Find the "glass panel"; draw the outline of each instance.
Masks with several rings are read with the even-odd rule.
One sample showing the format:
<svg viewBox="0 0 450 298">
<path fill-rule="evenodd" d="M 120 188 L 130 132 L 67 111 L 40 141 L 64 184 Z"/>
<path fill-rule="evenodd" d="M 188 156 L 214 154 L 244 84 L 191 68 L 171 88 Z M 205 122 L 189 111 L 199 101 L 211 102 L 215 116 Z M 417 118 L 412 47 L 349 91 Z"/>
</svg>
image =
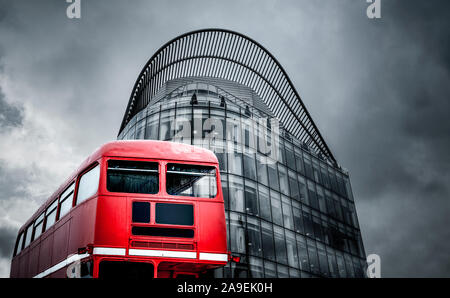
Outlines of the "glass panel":
<svg viewBox="0 0 450 298">
<path fill-rule="evenodd" d="M 274 227 L 274 237 L 275 243 L 276 259 L 278 263 L 287 264 L 287 258 L 286 243 L 284 237 L 283 228 L 275 226 Z"/>
<path fill-rule="evenodd" d="M 34 239 L 37 239 L 42 233 L 43 221 L 41 221 L 35 225 L 34 232 Z"/>
<path fill-rule="evenodd" d="M 314 179 L 316 183 L 322 183 L 321 180 L 320 172 L 319 167 L 318 161 L 315 159 L 313 159 L 313 173 Z"/>
<path fill-rule="evenodd" d="M 229 173 L 242 176 L 242 157 L 241 153 L 235 152 L 231 152 L 233 153 L 228 153 L 228 163 L 229 161 L 228 167 Z"/>
<path fill-rule="evenodd" d="M 309 179 L 314 180 L 314 176 L 312 166 L 310 157 L 305 154 L 304 155 L 304 160 L 305 174 Z"/>
<path fill-rule="evenodd" d="M 244 176 L 247 178 L 254 180 L 256 180 L 256 173 L 255 158 L 255 154 L 253 153 L 245 153 L 244 155 L 243 153 L 244 165 Z"/>
<path fill-rule="evenodd" d="M 27 228 L 25 242 L 24 248 L 28 247 L 31 242 L 33 229 L 33 224 L 32 224 Z"/>
<path fill-rule="evenodd" d="M 319 206 L 318 201 L 316 195 L 314 184 L 315 183 L 311 183 L 313 182 L 308 181 L 308 196 L 310 204 L 311 207 L 315 209 L 319 210 Z"/>
<path fill-rule="evenodd" d="M 227 140 L 233 145 L 242 144 L 241 139 L 242 141 L 241 134 L 240 117 L 239 115 L 228 111 L 227 115 L 226 124 L 226 140 Z"/>
<path fill-rule="evenodd" d="M 56 200 L 47 208 L 46 217 L 46 221 L 45 230 L 46 230 L 54 224 L 56 220 L 56 214 L 58 201 Z"/>
<path fill-rule="evenodd" d="M 339 271 L 335 255 L 333 249 L 327 247 L 328 265 L 329 265 L 330 273 L 331 277 L 339 277 Z"/>
<path fill-rule="evenodd" d="M 273 238 L 272 229 L 272 225 L 263 221 L 261 223 L 262 238 L 262 242 L 263 252 L 264 258 L 271 259 L 269 260 L 275 261 L 275 255 Z"/>
<path fill-rule="evenodd" d="M 299 268 L 298 261 L 298 254 L 296 244 L 295 234 L 293 232 L 285 230 L 287 251 L 288 261 L 289 266 L 296 268 Z"/>
<path fill-rule="evenodd" d="M 351 258 L 351 256 L 347 254 L 344 254 L 344 258 L 348 275 L 350 276 L 348 277 L 354 278 L 355 276 L 355 274 L 352 261 Z"/>
<path fill-rule="evenodd" d="M 329 277 L 330 275 L 328 267 L 328 261 L 324 245 L 319 243 L 317 243 L 317 247 L 319 260 L 321 274 L 326 277 Z"/>
<path fill-rule="evenodd" d="M 314 233 L 312 219 L 310 214 L 306 212 L 303 211 L 303 215 L 304 223 L 305 232 L 306 236 L 310 237 L 314 237 Z"/>
<path fill-rule="evenodd" d="M 298 178 L 299 183 L 299 187 L 300 199 L 303 204 L 309 204 L 309 201 L 307 195 L 306 183 L 304 178 L 299 175 Z"/>
<path fill-rule="evenodd" d="M 321 167 L 321 177 L 322 183 L 326 186 L 324 187 L 330 188 L 330 183 L 329 178 L 327 173 L 327 169 L 323 167 Z"/>
<path fill-rule="evenodd" d="M 172 110 L 166 110 L 161 112 L 160 127 L 159 135 L 159 139 L 164 141 L 171 140 L 174 136 L 174 129 L 175 125 L 171 123 L 174 121 L 175 109 L 170 109 Z"/>
<path fill-rule="evenodd" d="M 292 278 L 300 278 L 301 276 L 300 271 L 295 269 L 289 268 L 289 277 Z"/>
<path fill-rule="evenodd" d="M 300 268 L 301 270 L 306 271 L 310 271 L 309 259 L 308 254 L 306 242 L 305 238 L 302 236 L 297 234 L 296 236 L 298 253 Z"/>
<path fill-rule="evenodd" d="M 232 236 L 231 239 L 231 250 L 232 252 L 245 254 L 246 252 L 245 227 L 245 217 L 242 215 L 232 212 L 230 212 L 230 232 Z"/>
<path fill-rule="evenodd" d="M 296 232 L 299 233 L 304 234 L 303 219 L 302 212 L 299 208 L 293 207 L 293 211 L 294 227 Z"/>
<path fill-rule="evenodd" d="M 126 160 L 108 160 L 107 183 L 107 188 L 109 192 L 132 193 L 157 194 L 159 190 L 159 182 L 158 163 L 154 162 L 128 161 Z"/>
<path fill-rule="evenodd" d="M 276 141 L 278 137 L 279 141 L 278 144 L 279 148 L 278 161 L 283 164 L 286 164 L 286 159 L 284 147 L 284 143 L 283 139 L 279 136 L 274 134 L 271 134 L 275 136 L 274 140 Z"/>
<path fill-rule="evenodd" d="M 273 222 L 281 226 L 283 225 L 283 220 L 282 216 L 281 205 L 280 194 L 276 192 L 271 190 L 270 192 L 271 200 L 272 214 Z"/>
<path fill-rule="evenodd" d="M 248 277 L 255 278 L 263 278 L 264 276 L 263 266 L 263 262 L 262 260 L 258 258 L 251 257 L 249 258 L 250 270 L 250 276 Z"/>
<path fill-rule="evenodd" d="M 145 135 L 145 139 L 156 140 L 158 140 L 159 122 L 159 116 L 160 114 L 158 110 L 158 113 L 156 113 L 148 117 L 147 121 L 147 125 Z"/>
<path fill-rule="evenodd" d="M 232 175 L 229 175 L 229 200 L 230 210 L 242 212 L 244 212 L 244 192 L 243 179 L 240 177 Z"/>
<path fill-rule="evenodd" d="M 261 185 L 259 185 L 259 200 L 261 213 L 261 217 L 269 221 L 271 221 L 271 206 L 268 188 L 265 187 Z"/>
<path fill-rule="evenodd" d="M 144 139 L 145 135 L 145 128 L 146 120 L 144 119 L 137 123 L 136 128 L 136 132 L 135 139 Z"/>
<path fill-rule="evenodd" d="M 253 122 L 251 118 L 242 117 L 241 119 L 242 119 L 243 132 L 244 144 L 246 147 L 255 148 L 256 148 L 256 143 L 255 134 L 253 130 Z"/>
<path fill-rule="evenodd" d="M 334 192 L 338 192 L 337 184 L 336 179 L 334 172 L 331 168 L 328 169 L 330 184 L 331 184 L 331 188 Z"/>
<path fill-rule="evenodd" d="M 278 264 L 277 267 L 278 274 L 278 278 L 287 278 L 289 277 L 288 268 L 288 267 Z"/>
<path fill-rule="evenodd" d="M 270 262 L 266 261 L 264 261 L 264 266 L 265 278 L 276 278 L 277 276 L 276 272 L 276 268 L 275 263 Z"/>
<path fill-rule="evenodd" d="M 308 253 L 310 262 L 311 272 L 318 275 L 320 274 L 319 265 L 319 261 L 318 259 L 316 247 L 313 241 L 307 240 Z"/>
<path fill-rule="evenodd" d="M 286 156 L 287 166 L 291 169 L 295 171 L 296 169 L 296 159 L 295 161 L 294 153 L 292 145 L 286 142 L 285 145 L 286 152 Z"/>
<path fill-rule="evenodd" d="M 277 167 L 276 163 L 271 160 L 268 157 L 268 165 L 267 163 L 268 169 L 269 185 L 271 188 L 276 190 L 279 191 L 279 181 Z"/>
<path fill-rule="evenodd" d="M 324 241 L 324 239 L 321 227 L 321 222 L 320 218 L 313 216 L 313 226 L 315 238 L 320 241 Z"/>
<path fill-rule="evenodd" d="M 100 168 L 98 164 L 94 167 L 94 168 L 85 173 L 80 179 L 78 189 L 77 200 L 77 204 L 79 204 L 92 196 L 97 192 L 99 183 L 100 172 Z"/>
<path fill-rule="evenodd" d="M 258 209 L 258 205 L 256 187 L 256 183 L 251 181 L 247 179 L 245 179 L 245 201 L 246 213 L 252 215 L 258 216 L 259 214 Z"/>
<path fill-rule="evenodd" d="M 286 167 L 279 165 L 279 170 L 280 188 L 281 192 L 286 195 L 289 196 L 289 187 L 288 182 L 287 171 Z"/>
<path fill-rule="evenodd" d="M 283 196 L 282 203 L 282 207 L 284 226 L 285 228 L 293 230 L 294 228 L 294 226 L 292 212 L 291 206 L 288 198 Z"/>
<path fill-rule="evenodd" d="M 16 255 L 20 253 L 22 249 L 23 241 L 23 235 L 25 234 L 21 233 L 18 240 L 17 244 L 17 248 Z"/>
<path fill-rule="evenodd" d="M 293 171 L 289 171 L 288 173 L 289 179 L 289 185 L 291 196 L 290 194 L 291 198 L 292 198 L 298 201 L 302 200 L 300 198 L 299 186 L 298 185 L 297 176 Z"/>
<path fill-rule="evenodd" d="M 317 197 L 319 205 L 320 211 L 326 214 L 327 213 L 325 200 L 324 197 L 324 193 L 322 187 L 321 187 L 317 185 Z"/>
<path fill-rule="evenodd" d="M 176 117 L 174 123 L 174 134 L 173 141 L 180 143 L 191 144 L 192 124 L 192 107 L 186 108 L 178 108 L 176 111 Z"/>
<path fill-rule="evenodd" d="M 60 200 L 61 201 L 60 206 L 60 213 L 59 218 L 61 218 L 66 214 L 68 213 L 72 206 L 73 202 L 73 197 L 75 185 L 73 182 L 72 185 L 61 195 Z"/>
<path fill-rule="evenodd" d="M 260 231 L 259 220 L 256 219 L 251 217 L 247 217 L 248 242 L 249 254 L 262 257 L 262 245 L 260 235 Z"/>
<path fill-rule="evenodd" d="M 296 166 L 297 172 L 303 175 L 304 175 L 305 172 L 304 171 L 303 159 L 301 153 L 299 154 L 296 153 L 295 156 L 296 162 Z"/>
<path fill-rule="evenodd" d="M 208 198 L 214 198 L 217 193 L 216 168 L 212 166 L 206 166 L 182 164 L 175 164 L 169 163 L 167 166 L 167 176 L 166 186 L 168 195 Z"/>
<path fill-rule="evenodd" d="M 339 273 L 339 275 L 342 279 L 343 278 L 347 277 L 347 272 L 345 266 L 345 264 L 343 256 L 340 252 L 336 252 L 336 256 Z"/>
<path fill-rule="evenodd" d="M 263 184 L 264 185 L 268 185 L 268 178 L 266 161 L 266 157 L 262 155 L 258 154 L 256 155 L 257 167 L 258 182 Z"/>
</svg>

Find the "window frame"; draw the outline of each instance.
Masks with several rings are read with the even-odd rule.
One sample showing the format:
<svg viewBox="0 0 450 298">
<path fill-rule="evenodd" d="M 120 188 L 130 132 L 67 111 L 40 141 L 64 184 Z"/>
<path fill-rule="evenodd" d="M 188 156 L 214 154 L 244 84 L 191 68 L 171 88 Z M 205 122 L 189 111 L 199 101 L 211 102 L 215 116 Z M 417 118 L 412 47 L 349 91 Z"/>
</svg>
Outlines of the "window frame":
<svg viewBox="0 0 450 298">
<path fill-rule="evenodd" d="M 189 162 L 173 160 L 168 161 L 164 162 L 163 167 L 164 172 L 160 174 L 164 175 L 164 182 L 160 184 L 161 189 L 164 189 L 164 193 L 173 198 L 186 198 L 198 200 L 214 200 L 219 198 L 221 193 L 221 187 L 219 187 L 219 182 L 220 178 L 219 176 L 220 170 L 217 164 L 209 164 L 203 163 Z M 215 183 L 216 181 L 215 187 L 216 191 L 213 197 L 199 197 L 193 196 L 177 195 L 169 194 L 167 190 L 167 174 L 172 172 L 168 170 L 168 165 L 171 164 L 187 165 L 194 166 L 198 166 L 209 167 L 214 168 L 214 174 L 207 174 L 203 176 L 215 176 Z M 188 172 L 184 173 L 184 172 L 175 171 L 171 173 L 178 174 L 183 174 L 194 175 L 195 173 Z M 242 186 L 243 184 L 243 176 L 240 176 L 242 180 Z M 244 194 L 242 199 L 245 200 Z M 203 174 L 202 172 L 198 174 Z"/>
<path fill-rule="evenodd" d="M 25 249 L 29 247 L 33 241 L 32 236 L 33 236 L 34 226 L 34 221 L 32 221 L 26 228 L 25 230 L 24 245 L 23 249 Z M 29 242 L 28 240 L 29 238 Z"/>
<path fill-rule="evenodd" d="M 44 223 L 45 217 L 45 211 L 43 211 L 37 218 L 34 222 L 33 229 L 33 234 L 31 242 L 34 242 L 32 241 L 36 240 L 36 226 L 42 223 L 41 227 L 41 231 L 38 237 L 43 234 Z"/>
<path fill-rule="evenodd" d="M 44 223 L 43 233 L 45 232 L 56 223 L 58 219 L 57 218 L 59 206 L 58 201 L 58 196 L 57 198 L 53 200 L 53 202 L 48 205 L 45 210 Z M 55 220 L 49 227 L 48 224 L 48 215 L 52 213 L 54 210 L 55 212 Z M 56 204 L 57 205 L 53 206 L 55 202 Z"/>
<path fill-rule="evenodd" d="M 101 183 L 100 183 L 102 175 L 102 171 L 101 164 L 97 161 L 96 161 L 90 165 L 77 175 L 75 192 L 73 207 L 77 206 L 87 201 L 93 197 L 97 195 L 98 195 Z M 99 169 L 99 177 L 97 189 L 95 193 L 79 202 L 79 189 L 81 180 L 84 176 L 92 170 L 96 168 L 98 165 Z"/>
<path fill-rule="evenodd" d="M 70 183 L 69 182 L 69 186 L 65 188 L 66 189 L 60 193 L 58 200 L 58 209 L 57 220 L 61 219 L 63 217 L 69 213 L 71 213 L 70 212 L 74 205 L 75 192 L 76 188 L 76 182 L 75 180 Z M 61 211 L 62 203 L 64 203 L 71 195 L 72 197 L 72 201 L 69 209 L 65 214 L 61 215 Z M 73 190 L 67 194 L 64 194 L 72 187 L 73 185 Z M 65 197 L 62 196 L 65 195 Z"/>
<path fill-rule="evenodd" d="M 16 239 L 16 242 L 14 252 L 14 256 L 16 256 L 22 252 L 23 248 L 24 237 L 23 236 L 25 235 L 24 231 L 21 231 L 18 235 Z"/>
<path fill-rule="evenodd" d="M 162 168 L 160 160 L 150 159 L 139 159 L 119 157 L 109 157 L 104 159 L 104 167 L 105 171 L 104 178 L 102 178 L 102 173 L 100 173 L 100 179 L 101 183 L 99 184 L 104 184 L 103 189 L 108 193 L 120 196 L 128 195 L 137 196 L 156 196 L 161 194 L 162 188 Z M 147 193 L 140 193 L 120 192 L 116 192 L 108 190 L 108 173 L 109 167 L 108 165 L 109 161 L 114 161 L 135 162 L 154 163 L 157 165 L 158 183 L 158 192 L 149 194 Z M 103 186 L 100 185 L 99 188 Z"/>
</svg>

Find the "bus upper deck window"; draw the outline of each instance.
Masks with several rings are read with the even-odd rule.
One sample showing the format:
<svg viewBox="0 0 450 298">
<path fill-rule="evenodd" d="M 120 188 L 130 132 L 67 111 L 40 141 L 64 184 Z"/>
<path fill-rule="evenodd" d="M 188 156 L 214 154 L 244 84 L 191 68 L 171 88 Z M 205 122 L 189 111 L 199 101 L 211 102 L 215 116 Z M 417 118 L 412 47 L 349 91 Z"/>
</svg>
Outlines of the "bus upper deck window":
<svg viewBox="0 0 450 298">
<path fill-rule="evenodd" d="M 108 160 L 107 183 L 107 188 L 110 192 L 133 193 L 154 194 L 158 193 L 159 189 L 158 163 L 156 162 L 130 161 L 124 160 Z"/>
<path fill-rule="evenodd" d="M 167 166 L 167 182 L 166 180 L 167 193 L 171 195 L 207 198 L 214 198 L 217 193 L 216 171 L 214 166 L 206 166 L 183 164 L 179 164 L 169 163 Z"/>
</svg>

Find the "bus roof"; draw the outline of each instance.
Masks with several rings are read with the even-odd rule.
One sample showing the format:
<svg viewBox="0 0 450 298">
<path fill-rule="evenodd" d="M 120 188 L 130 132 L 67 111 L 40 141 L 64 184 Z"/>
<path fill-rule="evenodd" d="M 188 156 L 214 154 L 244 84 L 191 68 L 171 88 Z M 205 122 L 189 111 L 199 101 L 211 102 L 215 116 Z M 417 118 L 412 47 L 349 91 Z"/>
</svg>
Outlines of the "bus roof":
<svg viewBox="0 0 450 298">
<path fill-rule="evenodd" d="M 172 160 L 213 163 L 218 163 L 216 156 L 212 151 L 203 148 L 181 143 L 163 141 L 143 140 L 127 140 L 123 141 L 115 141 L 107 143 L 102 146 L 91 155 L 94 161 L 103 156 L 127 157 L 140 158 L 144 158 Z"/>
<path fill-rule="evenodd" d="M 19 230 L 20 232 L 24 230 L 35 217 L 39 216 L 44 209 L 53 202 L 53 201 L 73 180 L 83 170 L 94 162 L 103 157 L 120 157 L 157 159 L 161 160 L 184 161 L 190 162 L 213 163 L 218 164 L 217 158 L 213 152 L 207 149 L 186 144 L 166 141 L 142 140 L 120 140 L 106 143 L 97 149 L 87 158 L 81 164 L 70 176 L 38 209 L 25 223 Z"/>
</svg>

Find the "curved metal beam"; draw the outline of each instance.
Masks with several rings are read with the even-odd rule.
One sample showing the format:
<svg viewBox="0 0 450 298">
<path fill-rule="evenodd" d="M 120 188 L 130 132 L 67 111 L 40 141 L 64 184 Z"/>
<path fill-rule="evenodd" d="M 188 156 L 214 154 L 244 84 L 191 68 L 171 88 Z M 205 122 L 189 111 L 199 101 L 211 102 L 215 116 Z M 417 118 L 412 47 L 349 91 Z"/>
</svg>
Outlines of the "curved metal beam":
<svg viewBox="0 0 450 298">
<path fill-rule="evenodd" d="M 285 129 L 293 135 L 336 163 L 335 159 L 316 126 L 287 74 L 281 65 L 271 53 L 256 41 L 240 33 L 224 29 L 204 29 L 185 33 L 169 41 L 156 51 L 143 68 L 134 85 L 120 129 L 119 134 L 134 115 L 147 106 L 151 99 L 167 81 L 178 78 L 196 76 L 215 77 L 234 81 L 252 88 L 263 100 L 272 111 L 283 123 Z"/>
</svg>

